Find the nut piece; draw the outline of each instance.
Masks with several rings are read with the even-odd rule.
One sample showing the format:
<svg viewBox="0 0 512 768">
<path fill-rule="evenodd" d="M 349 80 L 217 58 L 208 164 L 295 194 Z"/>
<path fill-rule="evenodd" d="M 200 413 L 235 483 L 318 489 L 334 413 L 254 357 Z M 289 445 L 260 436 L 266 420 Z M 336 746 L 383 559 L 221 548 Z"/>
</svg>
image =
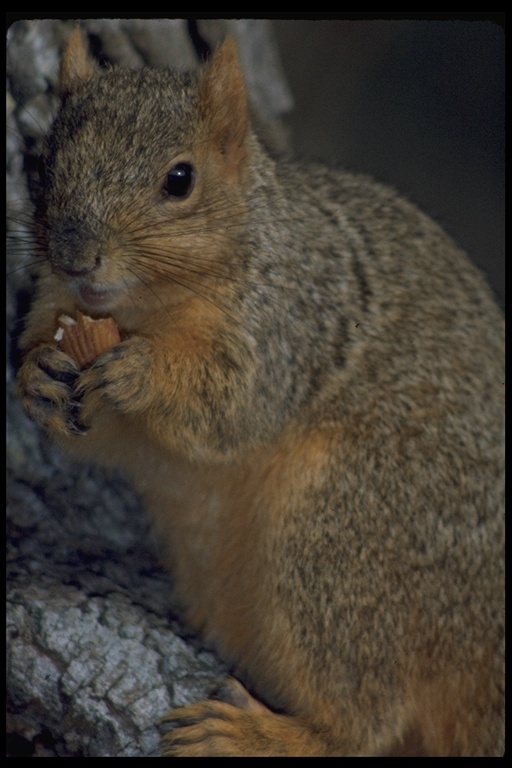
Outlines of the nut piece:
<svg viewBox="0 0 512 768">
<path fill-rule="evenodd" d="M 120 335 L 113 317 L 94 320 L 78 311 L 76 320 L 67 315 L 61 315 L 58 319 L 58 328 L 54 337 L 61 350 L 73 358 L 80 370 L 86 368 L 103 352 L 120 342 Z"/>
</svg>

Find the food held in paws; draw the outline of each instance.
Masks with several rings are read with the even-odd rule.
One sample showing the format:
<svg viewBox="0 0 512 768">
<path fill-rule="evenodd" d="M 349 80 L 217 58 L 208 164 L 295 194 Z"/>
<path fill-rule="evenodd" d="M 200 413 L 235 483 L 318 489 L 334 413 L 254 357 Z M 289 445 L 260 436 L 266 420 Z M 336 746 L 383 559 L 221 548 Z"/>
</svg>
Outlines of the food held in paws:
<svg viewBox="0 0 512 768">
<path fill-rule="evenodd" d="M 120 335 L 113 317 L 94 319 L 77 311 L 76 319 L 66 315 L 61 315 L 58 319 L 58 328 L 54 337 L 61 350 L 73 358 L 80 369 L 87 368 L 101 354 L 120 342 Z"/>
</svg>

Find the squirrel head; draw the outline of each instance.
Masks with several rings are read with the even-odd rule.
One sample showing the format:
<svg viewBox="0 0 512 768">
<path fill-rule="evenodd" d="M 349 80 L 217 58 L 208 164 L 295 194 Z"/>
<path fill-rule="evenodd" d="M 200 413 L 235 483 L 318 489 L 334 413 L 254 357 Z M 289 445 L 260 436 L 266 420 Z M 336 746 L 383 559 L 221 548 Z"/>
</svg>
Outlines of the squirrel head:
<svg viewBox="0 0 512 768">
<path fill-rule="evenodd" d="M 192 284 L 185 272 L 185 262 L 201 265 L 215 264 L 219 275 L 233 253 L 233 232 L 242 222 L 246 210 L 244 189 L 250 170 L 251 144 L 246 89 L 233 40 L 224 41 L 197 74 L 154 69 L 101 68 L 90 54 L 82 31 L 78 27 L 72 34 L 62 56 L 60 75 L 61 108 L 46 142 L 44 157 L 44 188 L 38 213 L 41 243 L 46 241 L 51 268 L 64 279 L 87 287 L 89 297 L 94 286 L 131 285 L 134 273 L 146 282 L 174 275 L 182 285 Z M 196 274 L 195 281 L 204 279 Z"/>
</svg>

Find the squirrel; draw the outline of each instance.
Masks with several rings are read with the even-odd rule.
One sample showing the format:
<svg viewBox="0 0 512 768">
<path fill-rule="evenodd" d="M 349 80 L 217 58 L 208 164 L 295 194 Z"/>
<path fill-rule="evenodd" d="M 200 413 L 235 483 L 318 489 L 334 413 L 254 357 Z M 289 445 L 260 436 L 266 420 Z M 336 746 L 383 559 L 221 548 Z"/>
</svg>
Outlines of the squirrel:
<svg viewBox="0 0 512 768">
<path fill-rule="evenodd" d="M 45 255 L 21 339 L 22 357 L 17 387 L 25 412 L 68 452 L 83 460 L 120 468 L 143 498 L 158 538 L 184 622 L 232 668 L 233 676 L 208 699 L 169 712 L 162 742 L 163 756 L 497 755 L 504 750 L 504 578 L 503 319 L 482 276 L 439 226 L 393 190 L 365 176 L 280 157 L 265 147 L 254 128 L 235 44 L 228 37 L 196 73 L 98 67 L 79 28 L 69 39 L 60 64 L 61 107 L 45 142 L 34 225 L 36 242 Z M 121 340 L 82 371 L 54 340 L 57 317 L 78 312 L 115 319 Z"/>
</svg>

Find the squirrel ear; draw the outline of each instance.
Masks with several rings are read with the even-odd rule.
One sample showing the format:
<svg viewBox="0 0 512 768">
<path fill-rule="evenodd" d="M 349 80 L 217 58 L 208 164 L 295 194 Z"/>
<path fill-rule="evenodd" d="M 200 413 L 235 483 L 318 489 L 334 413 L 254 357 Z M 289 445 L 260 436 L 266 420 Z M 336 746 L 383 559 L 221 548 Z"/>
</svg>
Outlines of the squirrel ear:
<svg viewBox="0 0 512 768">
<path fill-rule="evenodd" d="M 64 97 L 79 90 L 81 86 L 91 78 L 97 70 L 97 64 L 90 54 L 85 37 L 80 27 L 76 27 L 69 39 L 63 53 L 61 61 L 59 86 L 61 96 Z"/>
<path fill-rule="evenodd" d="M 248 109 L 246 89 L 234 41 L 228 37 L 215 51 L 211 59 L 203 66 L 199 78 L 200 107 L 209 125 L 212 139 L 223 155 L 228 165 L 237 170 L 246 155 L 245 142 L 248 126 Z"/>
</svg>

